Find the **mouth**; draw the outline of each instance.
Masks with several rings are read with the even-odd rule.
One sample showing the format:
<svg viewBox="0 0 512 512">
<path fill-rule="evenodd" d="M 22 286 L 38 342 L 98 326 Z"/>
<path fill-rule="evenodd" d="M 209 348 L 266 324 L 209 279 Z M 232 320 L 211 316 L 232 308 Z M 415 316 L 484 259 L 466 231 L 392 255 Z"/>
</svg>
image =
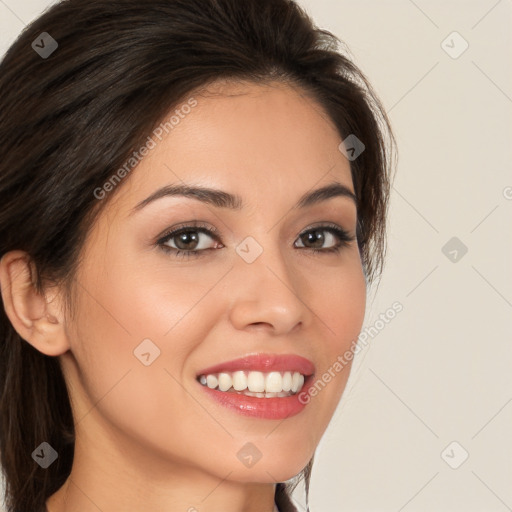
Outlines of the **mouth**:
<svg viewBox="0 0 512 512">
<path fill-rule="evenodd" d="M 312 362 L 298 355 L 256 354 L 217 365 L 203 370 L 197 375 L 196 380 L 202 385 L 212 390 L 259 398 L 284 398 L 294 396 L 303 388 L 305 381 L 314 374 L 315 369 Z"/>
<path fill-rule="evenodd" d="M 230 393 L 236 393 L 261 398 L 269 398 L 294 396 L 302 388 L 307 377 L 297 372 L 275 372 L 265 373 L 257 371 L 244 372 L 243 370 L 230 373 L 225 373 L 201 375 L 198 380 L 202 385 L 214 390 Z"/>
</svg>

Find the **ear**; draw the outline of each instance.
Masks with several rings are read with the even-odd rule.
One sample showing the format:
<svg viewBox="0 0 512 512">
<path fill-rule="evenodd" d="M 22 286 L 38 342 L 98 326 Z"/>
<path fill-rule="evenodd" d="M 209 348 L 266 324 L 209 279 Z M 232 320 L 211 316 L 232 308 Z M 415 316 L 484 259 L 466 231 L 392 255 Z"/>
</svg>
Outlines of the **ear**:
<svg viewBox="0 0 512 512">
<path fill-rule="evenodd" d="M 10 251 L 4 255 L 0 261 L 0 278 L 1 292 L 4 308 L 9 319 L 18 334 L 40 352 L 49 356 L 55 356 L 63 354 L 70 348 L 66 334 L 61 296 L 58 287 L 54 287 L 50 290 L 45 290 L 43 295 L 37 291 L 35 283 L 35 265 L 26 252 L 22 251 Z"/>
</svg>

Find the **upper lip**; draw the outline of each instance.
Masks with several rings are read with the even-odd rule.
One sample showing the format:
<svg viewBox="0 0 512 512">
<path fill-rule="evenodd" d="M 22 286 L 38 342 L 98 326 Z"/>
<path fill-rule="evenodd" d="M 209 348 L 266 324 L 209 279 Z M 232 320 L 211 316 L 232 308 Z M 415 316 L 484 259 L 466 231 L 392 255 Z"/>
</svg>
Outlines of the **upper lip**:
<svg viewBox="0 0 512 512">
<path fill-rule="evenodd" d="M 277 371 L 282 372 L 287 371 L 294 372 L 298 372 L 306 376 L 314 375 L 315 369 L 314 364 L 309 360 L 301 356 L 294 354 L 275 354 L 263 353 L 261 354 L 254 354 L 212 366 L 200 371 L 197 375 L 204 375 L 241 370 L 266 372 Z"/>
</svg>

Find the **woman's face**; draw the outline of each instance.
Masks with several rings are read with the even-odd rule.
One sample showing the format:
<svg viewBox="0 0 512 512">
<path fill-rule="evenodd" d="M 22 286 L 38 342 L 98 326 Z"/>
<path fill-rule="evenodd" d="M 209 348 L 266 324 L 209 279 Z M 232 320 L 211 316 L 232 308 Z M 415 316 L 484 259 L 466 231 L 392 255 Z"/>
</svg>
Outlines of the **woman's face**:
<svg viewBox="0 0 512 512">
<path fill-rule="evenodd" d="M 338 373 L 331 369 L 359 334 L 364 316 L 366 289 L 357 243 L 355 202 L 346 194 L 317 196 L 315 201 L 296 206 L 303 196 L 335 182 L 353 192 L 349 163 L 338 147 L 342 138 L 317 104 L 287 85 L 224 84 L 221 88 L 194 96 L 194 107 L 180 110 L 179 122 L 153 146 L 138 166 L 127 176 L 90 231 L 76 277 L 75 315 L 65 324 L 71 350 L 60 356 L 76 416 L 77 454 L 100 452 L 103 458 L 134 458 L 148 471 L 200 471 L 228 480 L 260 482 L 284 481 L 299 473 L 311 458 L 339 402 L 349 374 L 350 362 Z M 330 369 L 332 374 L 305 406 L 297 407 L 297 398 L 244 398 L 236 394 L 234 408 L 221 403 L 213 397 L 229 393 L 209 390 L 198 381 L 198 376 L 210 367 L 255 354 L 300 356 L 315 365 L 311 385 Z M 240 197 L 241 203 L 235 208 L 203 201 L 206 196 L 163 195 L 143 202 L 165 186 L 207 187 Z M 278 368 L 282 372 L 299 368 L 291 359 Z M 186 233 L 165 238 L 170 231 L 192 225 Z M 353 241 L 344 241 L 331 227 L 346 231 Z M 188 255 L 176 254 L 176 249 L 196 251 Z M 257 383 L 260 375 L 250 377 Z"/>
</svg>

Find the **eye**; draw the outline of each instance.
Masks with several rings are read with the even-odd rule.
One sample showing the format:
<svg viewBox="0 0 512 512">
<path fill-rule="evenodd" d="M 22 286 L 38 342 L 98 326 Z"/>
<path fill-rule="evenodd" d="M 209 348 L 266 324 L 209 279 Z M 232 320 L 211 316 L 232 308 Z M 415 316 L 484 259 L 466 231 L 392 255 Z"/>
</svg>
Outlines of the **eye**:
<svg viewBox="0 0 512 512">
<path fill-rule="evenodd" d="M 322 225 L 308 230 L 299 235 L 298 241 L 303 245 L 297 246 L 303 248 L 308 248 L 315 252 L 321 252 L 326 253 L 337 252 L 342 248 L 346 246 L 351 242 L 355 240 L 355 236 L 350 236 L 348 232 L 336 225 L 332 224 L 328 225 Z M 312 244 L 314 247 L 308 247 L 304 244 Z M 326 243 L 328 248 L 322 248 Z M 327 236 L 323 234 L 327 232 Z M 337 238 L 339 242 L 335 242 Z"/>
<path fill-rule="evenodd" d="M 204 255 L 207 251 L 224 247 L 221 242 L 216 229 L 205 224 L 197 223 L 192 223 L 175 228 L 160 238 L 157 243 L 165 252 L 170 253 L 177 257 L 196 257 Z M 315 253 L 332 253 L 340 251 L 356 238 L 335 224 L 327 224 L 308 229 L 300 234 L 294 247 L 309 250 Z"/>
<path fill-rule="evenodd" d="M 198 256 L 206 250 L 224 247 L 218 241 L 215 228 L 204 225 L 197 224 L 189 225 L 179 227 L 169 232 L 159 239 L 157 243 L 164 251 L 174 253 L 176 257 L 191 256 Z M 211 243 L 217 239 L 217 245 Z"/>
</svg>

